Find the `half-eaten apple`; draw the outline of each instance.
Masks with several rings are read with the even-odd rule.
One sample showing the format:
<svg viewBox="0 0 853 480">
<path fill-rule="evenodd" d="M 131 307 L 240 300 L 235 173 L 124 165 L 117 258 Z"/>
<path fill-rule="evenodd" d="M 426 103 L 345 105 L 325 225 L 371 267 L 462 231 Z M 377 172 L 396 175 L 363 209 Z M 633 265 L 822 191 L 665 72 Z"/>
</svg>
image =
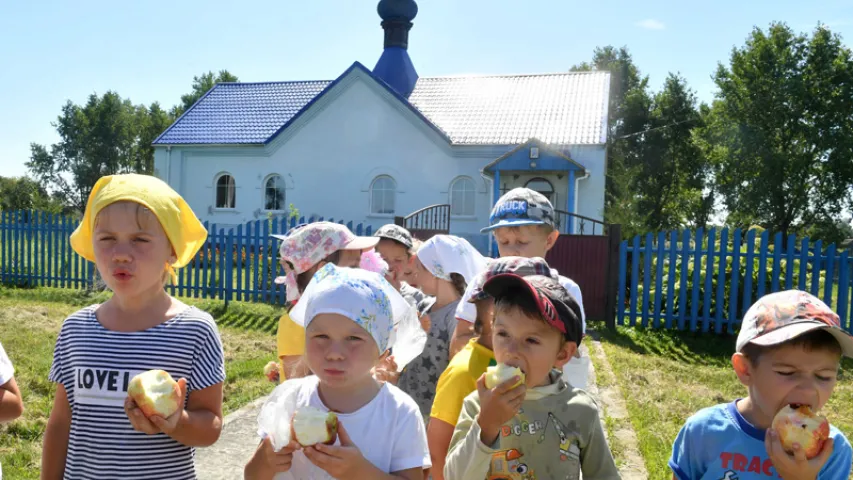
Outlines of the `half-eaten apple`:
<svg viewBox="0 0 853 480">
<path fill-rule="evenodd" d="M 781 409 L 774 418 L 772 426 L 778 433 L 783 448 L 790 454 L 794 453 L 793 445 L 798 442 L 808 459 L 818 456 L 829 437 L 829 422 L 825 417 L 815 414 L 808 405 L 791 404 Z"/>
<path fill-rule="evenodd" d="M 270 382 L 278 383 L 280 378 L 279 364 L 274 361 L 269 361 L 265 366 L 263 370 L 264 374 Z"/>
<path fill-rule="evenodd" d="M 292 418 L 292 436 L 298 443 L 304 447 L 322 443 L 328 445 L 333 445 L 337 438 L 337 430 L 338 426 L 336 413 L 328 412 L 308 405 L 297 410 Z"/>
<path fill-rule="evenodd" d="M 510 388 L 514 388 L 522 384 L 525 380 L 525 374 L 518 368 L 501 363 L 496 366 L 488 367 L 487 370 L 485 380 L 485 384 L 487 388 L 492 389 L 516 376 L 520 379 Z"/>
<path fill-rule="evenodd" d="M 156 415 L 166 418 L 175 413 L 179 408 L 179 402 L 183 401 L 180 395 L 180 389 L 178 384 L 165 370 L 150 370 L 137 375 L 130 381 L 127 392 L 146 417 Z"/>
</svg>

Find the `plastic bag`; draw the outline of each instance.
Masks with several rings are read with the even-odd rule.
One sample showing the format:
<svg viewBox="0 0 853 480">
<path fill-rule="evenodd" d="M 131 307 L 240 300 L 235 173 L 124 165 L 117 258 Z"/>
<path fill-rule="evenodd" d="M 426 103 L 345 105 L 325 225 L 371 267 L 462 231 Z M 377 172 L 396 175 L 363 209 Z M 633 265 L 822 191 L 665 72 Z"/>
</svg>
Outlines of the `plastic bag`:
<svg viewBox="0 0 853 480">
<path fill-rule="evenodd" d="M 287 381 L 276 387 L 261 409 L 258 418 L 259 435 L 270 437 L 273 448 L 277 452 L 289 444 L 291 440 L 291 420 L 298 407 L 300 382 Z"/>
<path fill-rule="evenodd" d="M 420 355 L 424 350 L 427 340 L 427 335 L 422 327 L 414 306 L 405 304 L 408 310 L 407 315 L 402 315 L 399 321 L 393 328 L 391 345 L 398 372 L 402 372 L 405 366 Z"/>
</svg>

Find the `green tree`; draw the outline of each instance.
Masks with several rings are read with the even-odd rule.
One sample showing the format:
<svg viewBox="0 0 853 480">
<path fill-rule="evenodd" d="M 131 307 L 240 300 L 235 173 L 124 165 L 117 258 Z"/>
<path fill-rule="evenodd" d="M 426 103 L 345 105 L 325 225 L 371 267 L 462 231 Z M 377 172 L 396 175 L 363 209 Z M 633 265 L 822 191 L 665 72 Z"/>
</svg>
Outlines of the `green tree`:
<svg viewBox="0 0 853 480">
<path fill-rule="evenodd" d="M 796 34 L 785 24 L 773 23 L 766 32 L 756 27 L 743 46 L 732 50 L 729 66 L 719 64 L 714 78 L 719 90 L 711 114 L 711 131 L 705 132 L 706 146 L 715 149 L 716 185 L 730 214 L 728 222 L 740 226 L 758 224 L 783 234 L 802 233 L 817 225 L 831 225 L 839 222 L 843 211 L 851 206 L 853 187 L 853 63 L 850 50 L 824 26 L 818 26 L 811 36 Z"/>
<path fill-rule="evenodd" d="M 221 70 L 216 74 L 211 71 L 194 77 L 191 92 L 181 96 L 181 104 L 173 107 L 170 113 L 173 120 L 178 118 L 206 93 L 218 83 L 231 82 L 239 82 L 238 77 L 225 70 Z"/>
<path fill-rule="evenodd" d="M 51 213 L 60 213 L 62 210 L 62 205 L 54 199 L 51 198 L 45 190 L 38 182 L 26 177 L 0 177 L 0 210 L 10 211 L 27 210 L 39 210 Z"/>
<path fill-rule="evenodd" d="M 127 99 L 122 99 L 117 93 L 109 91 L 101 97 L 92 94 L 85 105 L 81 106 L 69 101 L 62 107 L 62 113 L 53 125 L 57 130 L 61 141 L 49 147 L 31 143 L 31 156 L 27 166 L 34 178 L 63 199 L 66 205 L 81 211 L 96 180 L 104 175 L 135 172 L 150 173 L 150 162 L 141 158 L 146 147 L 140 144 L 140 124 L 145 107 L 135 106 Z"/>
</svg>

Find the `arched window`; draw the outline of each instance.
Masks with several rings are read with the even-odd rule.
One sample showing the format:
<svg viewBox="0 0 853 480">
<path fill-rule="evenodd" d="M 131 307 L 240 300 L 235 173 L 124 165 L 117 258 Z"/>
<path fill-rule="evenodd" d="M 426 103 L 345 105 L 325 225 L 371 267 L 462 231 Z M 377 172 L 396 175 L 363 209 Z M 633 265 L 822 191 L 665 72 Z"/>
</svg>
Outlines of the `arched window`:
<svg viewBox="0 0 853 480">
<path fill-rule="evenodd" d="M 266 179 L 264 187 L 264 209 L 270 211 L 281 211 L 285 209 L 285 184 L 283 178 L 279 175 L 271 175 Z"/>
<path fill-rule="evenodd" d="M 554 195 L 554 188 L 550 181 L 546 180 L 547 179 L 537 177 L 528 181 L 525 186 L 525 187 L 533 190 L 538 192 L 544 196 L 553 204 L 555 200 Z"/>
<path fill-rule="evenodd" d="M 229 174 L 221 174 L 216 181 L 216 208 L 223 209 L 234 209 L 236 206 L 236 186 L 234 178 Z"/>
<path fill-rule="evenodd" d="M 379 176 L 372 182 L 370 190 L 371 196 L 371 213 L 376 214 L 389 214 L 393 215 L 395 211 L 395 205 L 396 183 L 393 178 L 386 176 Z"/>
<path fill-rule="evenodd" d="M 473 216 L 475 213 L 474 201 L 475 203 L 475 186 L 473 180 L 467 177 L 460 177 L 453 181 L 450 190 L 450 195 L 451 215 L 458 216 Z"/>
</svg>

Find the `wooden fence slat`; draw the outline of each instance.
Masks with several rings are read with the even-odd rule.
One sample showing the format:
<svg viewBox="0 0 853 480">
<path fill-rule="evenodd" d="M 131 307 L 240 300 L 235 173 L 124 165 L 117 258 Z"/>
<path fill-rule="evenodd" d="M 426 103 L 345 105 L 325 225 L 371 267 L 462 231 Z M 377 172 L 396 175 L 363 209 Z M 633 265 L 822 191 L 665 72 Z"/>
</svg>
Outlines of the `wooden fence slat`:
<svg viewBox="0 0 853 480">
<path fill-rule="evenodd" d="M 798 289 L 805 291 L 807 288 L 807 283 L 808 263 L 810 249 L 809 248 L 810 241 L 809 237 L 806 237 L 801 240 L 800 255 L 799 272 Z"/>
<path fill-rule="evenodd" d="M 732 283 L 729 295 L 729 308 L 727 326 L 727 332 L 733 333 L 733 324 L 736 323 L 739 312 L 738 308 L 739 300 L 740 265 L 741 253 L 742 229 L 736 229 L 734 233 L 732 253 L 732 272 L 731 279 Z"/>
<path fill-rule="evenodd" d="M 690 255 L 690 231 L 686 230 L 682 233 L 681 268 L 681 274 L 679 292 L 679 299 L 678 308 L 679 312 L 678 319 L 678 330 L 684 330 L 685 326 L 685 321 L 687 317 L 687 297 Z"/>
<path fill-rule="evenodd" d="M 764 296 L 766 287 L 767 255 L 769 251 L 769 232 L 765 230 L 761 236 L 761 242 L 759 252 L 759 263 L 757 271 L 758 278 L 757 279 L 757 297 L 760 298 Z"/>
<path fill-rule="evenodd" d="M 630 326 L 635 326 L 637 319 L 638 287 L 639 264 L 640 250 L 640 235 L 634 237 L 633 241 L 632 258 L 631 284 L 630 297 L 630 315 L 629 322 Z"/>
<path fill-rule="evenodd" d="M 822 269 L 821 259 L 823 250 L 822 247 L 822 241 L 819 240 L 815 242 L 812 252 L 812 256 L 813 260 L 812 265 L 812 279 L 810 293 L 815 296 L 819 296 L 820 280 L 820 273 Z"/>
<path fill-rule="evenodd" d="M 619 286 L 617 294 L 617 325 L 624 325 L 625 315 L 625 296 L 627 269 L 627 263 L 628 241 L 621 241 L 619 248 L 619 267 L 618 271 L 619 279 L 618 284 Z"/>
<path fill-rule="evenodd" d="M 782 250 L 782 233 L 780 232 L 774 236 L 774 247 L 772 269 L 771 290 L 773 292 L 779 291 L 779 279 Z"/>
<path fill-rule="evenodd" d="M 785 289 L 789 290 L 793 288 L 793 277 L 795 262 L 795 255 L 796 235 L 790 234 L 787 240 L 786 265 L 785 278 Z"/>
<path fill-rule="evenodd" d="M 693 263 L 693 270 L 691 304 L 690 331 L 696 331 L 699 311 L 699 295 L 700 291 L 699 286 L 701 268 L 702 248 L 704 237 L 704 228 L 698 228 L 695 233 L 693 249 L 694 254 Z"/>
<path fill-rule="evenodd" d="M 655 285 L 655 293 L 653 309 L 653 317 L 652 319 L 654 328 L 656 329 L 660 327 L 660 321 L 663 284 L 663 273 L 665 246 L 665 232 L 662 231 L 658 233 L 657 240 L 657 251 L 655 256 L 656 260 Z"/>
<path fill-rule="evenodd" d="M 675 288 L 675 283 L 677 271 L 678 232 L 674 230 L 669 233 L 669 257 L 667 283 L 667 291 L 665 311 L 665 329 L 671 329 L 674 316 Z"/>
<path fill-rule="evenodd" d="M 716 236 L 716 228 L 711 228 L 708 233 L 706 260 L 706 266 L 705 270 L 703 307 L 702 332 L 707 332 L 710 327 L 711 312 L 712 286 L 714 267 Z"/>
<path fill-rule="evenodd" d="M 832 308 L 834 278 L 835 256 L 836 246 L 833 242 L 827 249 L 826 255 L 824 288 L 823 301 Z"/>
<path fill-rule="evenodd" d="M 848 315 L 850 313 L 848 301 L 848 295 L 851 267 L 849 255 L 847 251 L 843 251 L 840 257 L 839 266 L 839 276 L 837 310 L 840 320 L 842 328 L 845 328 L 849 331 L 851 331 Z"/>
<path fill-rule="evenodd" d="M 714 309 L 715 313 L 714 322 L 714 330 L 717 334 L 722 333 L 723 315 L 725 311 L 724 305 L 725 297 L 725 291 L 727 283 L 726 274 L 727 261 L 726 263 L 728 244 L 728 239 L 729 231 L 727 227 L 721 231 L 718 261 L 717 285 Z"/>
<path fill-rule="evenodd" d="M 648 233 L 645 237 L 644 263 L 643 274 L 642 324 L 643 327 L 647 327 L 650 307 L 650 291 L 651 283 L 650 279 L 651 271 L 651 264 L 653 241 L 652 233 Z"/>
</svg>

